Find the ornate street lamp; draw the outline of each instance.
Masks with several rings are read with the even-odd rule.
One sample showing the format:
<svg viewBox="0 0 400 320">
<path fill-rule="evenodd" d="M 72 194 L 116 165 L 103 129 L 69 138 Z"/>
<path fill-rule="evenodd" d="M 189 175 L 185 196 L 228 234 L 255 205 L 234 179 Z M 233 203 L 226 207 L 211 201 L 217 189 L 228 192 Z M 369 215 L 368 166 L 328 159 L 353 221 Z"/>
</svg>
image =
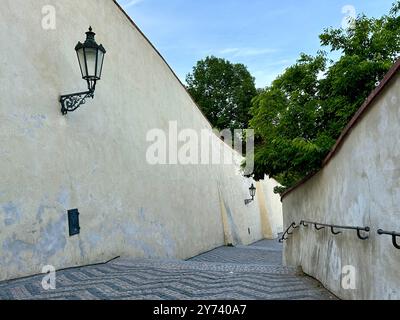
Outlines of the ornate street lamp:
<svg viewBox="0 0 400 320">
<path fill-rule="evenodd" d="M 252 199 L 247 199 L 245 200 L 245 204 L 247 205 L 252 202 L 253 202 L 256 194 L 256 188 L 253 183 L 249 189 L 250 194 L 251 198 Z"/>
<path fill-rule="evenodd" d="M 80 67 L 82 78 L 87 81 L 88 87 L 88 91 L 60 96 L 61 110 L 62 114 L 65 115 L 69 112 L 73 112 L 86 102 L 86 99 L 90 98 L 94 99 L 94 94 L 97 80 L 98 82 L 101 78 L 104 58 L 106 51 L 102 45 L 98 45 L 95 40 L 95 34 L 90 27 L 88 32 L 86 32 L 87 37 L 85 42 L 83 44 L 80 42 L 76 45 L 75 49 L 77 53 L 78 60 Z"/>
</svg>

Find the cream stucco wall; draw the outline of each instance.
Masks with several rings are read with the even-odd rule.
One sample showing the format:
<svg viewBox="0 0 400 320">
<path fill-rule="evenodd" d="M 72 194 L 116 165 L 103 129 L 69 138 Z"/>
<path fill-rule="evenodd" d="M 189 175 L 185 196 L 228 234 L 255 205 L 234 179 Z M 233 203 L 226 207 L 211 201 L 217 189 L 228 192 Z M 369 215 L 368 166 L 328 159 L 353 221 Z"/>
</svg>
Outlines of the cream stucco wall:
<svg viewBox="0 0 400 320">
<path fill-rule="evenodd" d="M 199 131 L 211 127 L 167 65 L 151 45 L 111 0 L 3 0 L 0 15 L 0 39 L 7 47 L 0 54 L 0 280 L 40 273 L 43 266 L 49 264 L 61 268 L 105 261 L 119 255 L 130 257 L 160 257 L 187 258 L 227 243 L 247 244 L 263 238 L 260 213 L 257 204 L 243 205 L 251 182 L 237 173 L 240 157 L 234 154 L 237 163 L 230 165 L 149 165 L 146 160 L 146 136 L 150 129 L 158 128 L 168 133 L 169 121 L 178 121 L 178 130 L 189 128 Z M 81 79 L 74 48 L 77 41 L 82 41 L 89 25 L 93 26 L 98 42 L 103 44 L 107 50 L 102 79 L 98 84 L 95 98 L 74 113 L 61 116 L 58 95 L 85 90 L 85 84 Z M 81 233 L 73 237 L 68 236 L 67 209 L 79 208 Z M 56 30 L 43 30 L 42 25 L 42 9 L 46 4 L 56 7 Z M 212 143 L 232 154 L 232 150 L 213 135 Z"/>
<path fill-rule="evenodd" d="M 285 262 L 290 265 L 301 265 L 306 273 L 318 279 L 329 289 L 343 299 L 400 299 L 400 250 L 393 248 L 391 236 L 378 236 L 377 229 L 400 231 L 400 78 L 397 74 L 376 99 L 373 104 L 360 121 L 354 128 L 332 160 L 315 176 L 286 196 L 283 201 L 284 222 L 285 228 L 293 222 L 298 223 L 303 220 L 346 226 L 367 226 L 371 228 L 370 239 L 366 241 L 359 240 L 355 231 L 344 231 L 340 236 L 333 236 L 328 229 L 317 231 L 313 228 L 298 228 L 285 244 Z M 341 286 L 342 272 L 344 266 L 355 266 L 356 290 L 346 290 Z"/>
<path fill-rule="evenodd" d="M 278 239 L 279 233 L 283 233 L 283 219 L 282 206 L 281 199 L 279 195 L 274 193 L 275 187 L 280 186 L 278 182 L 266 176 L 263 180 L 257 182 L 257 198 L 259 206 L 262 221 L 263 233 L 263 237 L 267 239 Z"/>
</svg>

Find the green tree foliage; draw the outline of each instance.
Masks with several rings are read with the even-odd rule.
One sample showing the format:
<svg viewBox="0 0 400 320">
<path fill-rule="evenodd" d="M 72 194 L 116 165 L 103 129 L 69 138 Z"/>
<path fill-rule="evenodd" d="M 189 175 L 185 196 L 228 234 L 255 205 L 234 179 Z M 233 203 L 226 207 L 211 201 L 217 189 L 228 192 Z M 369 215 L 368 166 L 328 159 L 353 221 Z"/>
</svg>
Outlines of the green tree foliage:
<svg viewBox="0 0 400 320">
<path fill-rule="evenodd" d="M 321 50 L 316 56 L 302 54 L 298 61 L 274 81 L 271 86 L 266 88 L 253 99 L 251 113 L 253 117 L 249 124 L 256 130 L 255 179 L 262 179 L 265 174 L 275 178 L 286 187 L 291 187 L 301 179 L 319 169 L 323 160 L 348 122 L 399 56 L 400 50 L 400 1 L 396 1 L 389 14 L 379 19 L 369 18 L 364 15 L 359 16 L 349 30 L 328 28 L 320 35 L 321 45 L 341 53 L 341 57 L 335 62 L 327 59 L 327 54 Z"/>
<path fill-rule="evenodd" d="M 200 107 L 205 115 L 214 127 L 220 130 L 227 129 L 241 129 L 248 128 L 248 122 L 250 119 L 249 111 L 251 107 L 251 100 L 257 93 L 255 86 L 254 79 L 243 64 L 233 64 L 229 61 L 211 56 L 198 62 L 191 74 L 187 75 L 186 81 L 188 85 L 188 90 Z"/>
</svg>

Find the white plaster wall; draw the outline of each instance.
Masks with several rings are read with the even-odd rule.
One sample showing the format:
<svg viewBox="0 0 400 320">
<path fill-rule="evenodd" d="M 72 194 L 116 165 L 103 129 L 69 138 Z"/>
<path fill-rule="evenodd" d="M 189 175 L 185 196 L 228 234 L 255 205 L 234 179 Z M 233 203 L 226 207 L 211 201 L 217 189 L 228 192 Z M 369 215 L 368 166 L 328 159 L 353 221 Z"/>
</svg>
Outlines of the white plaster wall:
<svg viewBox="0 0 400 320">
<path fill-rule="evenodd" d="M 243 160 L 238 154 L 234 152 L 232 157 L 235 169 L 234 170 L 229 166 L 224 166 L 218 174 L 219 176 L 218 182 L 223 210 L 227 222 L 224 226 L 225 234 L 229 240 L 224 243 L 236 245 L 241 244 L 250 244 L 264 238 L 262 231 L 262 222 L 258 206 L 256 202 L 245 205 L 244 200 L 250 198 L 249 188 L 254 181 L 244 178 L 240 173 L 240 165 Z M 223 144 L 222 145 L 227 155 L 233 152 L 227 145 Z"/>
<path fill-rule="evenodd" d="M 130 257 L 162 257 L 187 258 L 224 244 L 227 231 L 234 235 L 235 242 L 246 244 L 261 239 L 260 214 L 256 205 L 244 206 L 251 182 L 236 174 L 238 165 L 180 165 L 150 166 L 146 161 L 146 133 L 155 127 L 168 132 L 169 121 L 178 121 L 178 129 L 212 129 L 172 72 L 153 48 L 111 0 L 2 0 L 0 15 L 0 40 L 7 45 L 0 53 L 0 280 L 39 273 L 44 265 L 51 264 L 58 268 L 62 268 L 104 261 L 119 255 Z M 89 25 L 93 25 L 97 41 L 107 48 L 102 80 L 97 85 L 96 97 L 76 112 L 61 116 L 58 95 L 85 90 L 86 86 L 81 77 L 74 49 L 77 42 L 82 41 Z M 57 9 L 57 30 L 42 30 L 42 6 L 51 4 Z M 68 237 L 67 210 L 75 208 L 80 210 L 81 235 Z M 231 231 L 224 229 L 221 200 L 228 212 Z M 213 143 L 228 148 L 214 135 Z"/>
<path fill-rule="evenodd" d="M 267 176 L 265 176 L 264 180 L 260 181 L 259 188 L 261 188 L 262 193 L 259 200 L 265 203 L 266 207 L 266 214 L 271 230 L 271 235 L 265 238 L 277 239 L 279 234 L 283 232 L 283 219 L 282 204 L 280 195 L 274 193 L 274 189 L 280 185 L 277 181 Z"/>
<path fill-rule="evenodd" d="M 343 299 L 400 299 L 400 250 L 393 248 L 391 236 L 378 236 L 377 229 L 400 231 L 400 98 L 400 78 L 398 74 L 384 90 L 350 134 L 339 151 L 325 168 L 310 180 L 286 196 L 283 201 L 284 221 L 285 228 L 293 222 L 305 220 L 330 224 L 354 226 L 371 226 L 370 240 L 366 241 L 359 240 L 355 231 L 345 231 L 342 235 L 333 236 L 328 229 L 317 232 L 314 228 L 296 230 L 285 244 L 285 260 L 288 265 L 301 265 L 306 273 L 318 279 L 329 289 Z M 341 285 L 341 276 L 342 268 L 347 265 L 355 266 L 356 273 L 356 290 L 344 290 Z"/>
</svg>

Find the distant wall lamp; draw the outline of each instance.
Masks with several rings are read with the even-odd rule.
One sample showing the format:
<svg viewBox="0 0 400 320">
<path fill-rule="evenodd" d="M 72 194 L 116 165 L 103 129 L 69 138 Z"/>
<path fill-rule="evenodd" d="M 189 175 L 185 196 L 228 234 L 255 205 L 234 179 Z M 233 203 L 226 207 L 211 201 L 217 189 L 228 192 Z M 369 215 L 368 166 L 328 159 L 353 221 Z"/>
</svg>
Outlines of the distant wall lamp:
<svg viewBox="0 0 400 320">
<path fill-rule="evenodd" d="M 75 49 L 77 53 L 78 60 L 83 79 L 87 81 L 88 87 L 88 91 L 73 94 L 63 95 L 60 97 L 61 109 L 62 114 L 65 115 L 69 112 L 72 112 L 79 108 L 81 105 L 86 103 L 86 99 L 90 98 L 94 99 L 94 94 L 97 80 L 98 82 L 101 78 L 104 58 L 106 51 L 102 45 L 98 45 L 95 40 L 95 34 L 90 26 L 88 33 L 86 32 L 87 37 L 85 42 L 83 44 L 80 42 L 76 45 Z"/>
<path fill-rule="evenodd" d="M 252 199 L 247 199 L 245 200 L 245 204 L 247 205 L 254 201 L 254 200 L 256 193 L 256 188 L 253 183 L 249 189 L 251 198 Z"/>
</svg>

